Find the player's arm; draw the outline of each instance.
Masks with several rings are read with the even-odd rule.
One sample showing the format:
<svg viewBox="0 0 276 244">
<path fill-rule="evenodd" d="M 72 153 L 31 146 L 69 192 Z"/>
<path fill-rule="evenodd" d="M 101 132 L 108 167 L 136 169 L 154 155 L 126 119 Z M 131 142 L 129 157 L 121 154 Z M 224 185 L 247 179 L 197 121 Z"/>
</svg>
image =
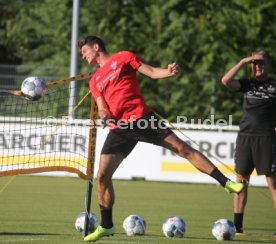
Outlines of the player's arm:
<svg viewBox="0 0 276 244">
<path fill-rule="evenodd" d="M 99 96 L 96 100 L 97 105 L 98 109 L 99 116 L 101 119 L 101 125 L 104 129 L 107 126 L 108 122 L 108 121 L 110 118 L 110 112 L 107 106 L 105 101 L 102 96 Z"/>
<path fill-rule="evenodd" d="M 153 79 L 157 79 L 164 78 L 176 75 L 179 71 L 179 67 L 178 64 L 174 63 L 168 65 L 167 69 L 156 67 L 151 66 L 143 63 L 138 69 L 139 72 Z"/>
<path fill-rule="evenodd" d="M 243 59 L 229 70 L 222 78 L 221 81 L 221 83 L 229 88 L 234 91 L 238 91 L 240 88 L 240 83 L 238 80 L 234 79 L 235 76 L 238 72 L 244 65 L 252 62 L 253 61 L 253 57 L 251 56 Z"/>
<path fill-rule="evenodd" d="M 102 96 L 99 96 L 96 100 L 97 105 L 98 107 L 98 111 L 100 118 L 104 118 L 105 117 L 110 115 L 108 114 L 110 114 L 105 101 Z"/>
</svg>

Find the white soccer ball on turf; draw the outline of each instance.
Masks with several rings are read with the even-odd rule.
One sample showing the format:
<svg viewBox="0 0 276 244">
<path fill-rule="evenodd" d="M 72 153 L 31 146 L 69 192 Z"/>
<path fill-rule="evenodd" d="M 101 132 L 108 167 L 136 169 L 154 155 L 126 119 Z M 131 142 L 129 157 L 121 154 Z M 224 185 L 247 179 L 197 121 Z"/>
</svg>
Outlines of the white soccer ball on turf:
<svg viewBox="0 0 276 244">
<path fill-rule="evenodd" d="M 212 229 L 212 233 L 214 237 L 218 240 L 233 240 L 235 236 L 236 230 L 235 225 L 230 220 L 226 219 L 219 219 L 213 224 Z"/>
<path fill-rule="evenodd" d="M 162 230 L 165 236 L 169 238 L 173 238 L 175 237 L 180 238 L 184 237 L 184 235 L 186 230 L 186 226 L 184 220 L 178 216 L 171 216 L 164 221 L 162 226 Z"/>
<path fill-rule="evenodd" d="M 84 231 L 85 219 L 86 213 L 84 212 L 82 212 L 76 217 L 75 222 L 75 227 L 78 232 L 82 232 Z M 89 216 L 89 220 L 88 231 L 91 232 L 95 231 L 95 230 L 98 226 L 98 220 L 95 214 L 94 213 L 90 213 Z"/>
<path fill-rule="evenodd" d="M 139 235 L 144 235 L 147 227 L 145 219 L 141 216 L 136 214 L 135 214 L 128 216 L 123 222 L 123 228 L 126 234 L 126 235 L 130 236 Z"/>
<path fill-rule="evenodd" d="M 22 83 L 21 87 L 21 91 L 26 98 L 33 101 L 38 100 L 43 96 L 46 90 L 46 85 L 45 80 L 39 77 L 27 77 Z"/>
</svg>

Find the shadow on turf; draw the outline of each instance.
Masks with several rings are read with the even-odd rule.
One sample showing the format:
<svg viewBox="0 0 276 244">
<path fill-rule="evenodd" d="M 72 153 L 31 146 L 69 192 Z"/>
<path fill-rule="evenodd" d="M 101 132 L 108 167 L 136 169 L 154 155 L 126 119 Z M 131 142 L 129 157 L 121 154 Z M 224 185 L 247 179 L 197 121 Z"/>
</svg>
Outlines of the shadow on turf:
<svg viewBox="0 0 276 244">
<path fill-rule="evenodd" d="M 246 230 L 259 231 L 272 231 L 270 232 L 275 233 L 276 231 L 276 229 L 274 228 L 246 228 Z"/>
<path fill-rule="evenodd" d="M 236 239 L 239 237 L 235 237 L 234 240 L 231 240 L 231 243 L 236 242 L 236 243 L 240 242 L 245 243 L 254 243 L 261 244 L 259 243 L 266 244 L 264 243 L 270 244 L 273 242 L 270 240 L 252 240 Z M 205 238 L 189 237 L 185 237 L 182 239 L 193 240 L 199 240 L 204 241 L 202 240 L 211 241 L 217 241 L 213 238 Z M 226 242 L 228 242 L 227 240 Z"/>
<path fill-rule="evenodd" d="M 32 233 L 24 232 L 26 233 L 16 232 L 17 233 L 13 232 L 0 232 L 0 236 L 9 236 L 7 235 L 14 236 L 21 236 L 19 235 L 24 236 L 41 236 L 56 235 L 63 235 L 63 234 L 47 233 Z"/>
<path fill-rule="evenodd" d="M 261 244 L 259 243 L 266 244 L 264 243 L 270 244 L 272 243 L 271 240 L 251 240 L 237 239 L 240 238 L 236 236 L 231 242 L 236 242 L 236 243 L 240 242 L 247 243 L 254 243 Z M 196 243 L 196 240 L 209 242 L 210 241 L 217 241 L 212 237 L 208 237 L 204 238 L 189 236 L 184 236 L 183 240 L 190 240 L 194 242 L 192 243 Z M 144 236 L 149 237 L 164 237 L 164 235 L 152 234 L 148 234 L 148 233 Z M 183 239 L 181 238 L 176 238 L 179 239 Z M 174 238 L 170 239 L 173 240 L 173 239 Z M 123 233 L 122 235 L 124 235 Z"/>
</svg>

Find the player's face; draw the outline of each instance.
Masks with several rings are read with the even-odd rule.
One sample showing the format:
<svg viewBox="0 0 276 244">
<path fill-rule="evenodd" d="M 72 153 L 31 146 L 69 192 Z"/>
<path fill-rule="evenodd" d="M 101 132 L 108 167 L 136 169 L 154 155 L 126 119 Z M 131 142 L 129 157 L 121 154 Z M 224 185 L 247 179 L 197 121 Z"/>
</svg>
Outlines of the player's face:
<svg viewBox="0 0 276 244">
<path fill-rule="evenodd" d="M 269 70 L 269 66 L 268 61 L 264 55 L 258 53 L 253 55 L 252 68 L 252 70 L 256 79 L 263 79 L 267 78 Z"/>
<path fill-rule="evenodd" d="M 85 45 L 83 45 L 81 49 L 82 57 L 82 58 L 88 62 L 88 64 L 92 65 L 96 63 L 97 51 L 95 47 L 95 45 L 91 46 L 87 45 L 86 43 Z"/>
</svg>

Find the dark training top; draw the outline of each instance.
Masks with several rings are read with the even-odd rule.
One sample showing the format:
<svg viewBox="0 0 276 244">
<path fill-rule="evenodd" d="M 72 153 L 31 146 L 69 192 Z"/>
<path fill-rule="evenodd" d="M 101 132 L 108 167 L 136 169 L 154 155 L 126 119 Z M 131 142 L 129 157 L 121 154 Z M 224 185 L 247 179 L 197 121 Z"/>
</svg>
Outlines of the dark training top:
<svg viewBox="0 0 276 244">
<path fill-rule="evenodd" d="M 242 79 L 238 81 L 240 81 L 241 87 L 240 91 L 244 93 L 243 102 L 243 108 L 244 112 L 242 118 L 240 122 L 240 134 L 259 135 L 268 135 L 275 134 L 276 120 L 276 81 L 272 79 L 269 79 L 263 82 L 252 79 Z"/>
</svg>

